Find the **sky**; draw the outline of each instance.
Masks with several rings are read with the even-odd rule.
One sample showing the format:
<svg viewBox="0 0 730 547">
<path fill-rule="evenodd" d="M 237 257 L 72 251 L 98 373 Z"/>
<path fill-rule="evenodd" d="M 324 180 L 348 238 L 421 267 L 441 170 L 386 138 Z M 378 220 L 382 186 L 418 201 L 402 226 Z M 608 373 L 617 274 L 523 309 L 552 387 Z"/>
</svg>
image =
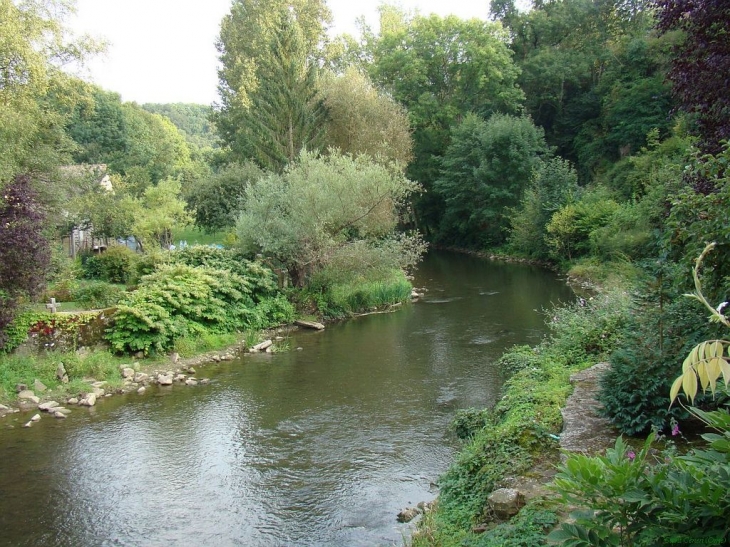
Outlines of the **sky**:
<svg viewBox="0 0 730 547">
<path fill-rule="evenodd" d="M 222 17 L 229 12 L 231 0 L 76 0 L 77 13 L 66 21 L 68 25 L 76 34 L 87 33 L 108 43 L 107 52 L 96 57 L 89 62 L 82 76 L 107 90 L 120 93 L 123 101 L 134 101 L 140 103 L 168 103 L 177 102 L 211 104 L 217 101 L 217 78 L 218 56 L 215 45 Z M 395 3 L 408 10 L 418 9 L 423 16 L 433 13 L 443 15 L 453 14 L 463 18 L 487 19 L 489 0 L 401 0 Z M 377 25 L 377 7 L 383 0 L 327 0 L 334 17 L 332 33 L 350 32 L 355 35 L 355 20 L 364 15 L 369 24 Z"/>
</svg>

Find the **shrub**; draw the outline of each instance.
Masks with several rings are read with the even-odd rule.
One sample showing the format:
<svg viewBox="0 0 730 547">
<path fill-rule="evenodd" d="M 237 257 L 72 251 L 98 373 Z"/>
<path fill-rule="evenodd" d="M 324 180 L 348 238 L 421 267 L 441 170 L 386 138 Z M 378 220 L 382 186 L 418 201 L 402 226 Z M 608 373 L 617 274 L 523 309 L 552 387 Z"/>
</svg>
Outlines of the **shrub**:
<svg viewBox="0 0 730 547">
<path fill-rule="evenodd" d="M 104 252 L 97 254 L 82 253 L 81 258 L 81 264 L 86 278 L 93 279 L 98 279 L 112 283 L 125 284 L 131 284 L 137 279 L 137 264 L 138 258 L 135 252 L 123 245 L 115 245 L 110 247 Z"/>
<path fill-rule="evenodd" d="M 125 294 L 125 290 L 123 286 L 113 284 L 102 281 L 82 281 L 69 288 L 69 299 L 83 306 L 90 308 L 105 308 L 114 306 L 122 299 Z"/>
<path fill-rule="evenodd" d="M 511 376 L 520 371 L 529 367 L 535 367 L 539 365 L 541 358 L 535 349 L 525 345 L 513 347 L 503 354 L 497 362 L 497 367 L 504 376 Z"/>
<path fill-rule="evenodd" d="M 179 264 L 159 267 L 154 273 L 143 278 L 138 289 L 120 304 L 114 324 L 107 337 L 115 351 L 122 352 L 127 351 L 162 352 L 170 348 L 175 338 L 188 334 L 194 334 L 197 329 L 205 328 L 213 332 L 228 332 L 255 324 L 258 318 L 247 281 L 227 270 L 217 270 L 205 267 L 193 267 Z"/>
</svg>

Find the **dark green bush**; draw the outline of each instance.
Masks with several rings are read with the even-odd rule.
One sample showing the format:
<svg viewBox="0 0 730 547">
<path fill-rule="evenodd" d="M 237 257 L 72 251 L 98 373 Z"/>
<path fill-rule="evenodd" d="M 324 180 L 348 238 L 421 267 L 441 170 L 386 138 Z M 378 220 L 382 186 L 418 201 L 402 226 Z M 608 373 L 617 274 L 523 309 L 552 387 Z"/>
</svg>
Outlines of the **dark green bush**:
<svg viewBox="0 0 730 547">
<path fill-rule="evenodd" d="M 459 439 L 469 439 L 489 424 L 492 420 L 492 412 L 487 409 L 481 409 L 467 408 L 458 410 L 449 427 L 456 435 Z"/>
<path fill-rule="evenodd" d="M 526 368 L 539 366 L 541 358 L 539 354 L 535 349 L 525 345 L 511 347 L 507 352 L 503 354 L 497 362 L 497 366 L 504 377 L 508 377 Z"/>
<path fill-rule="evenodd" d="M 137 263 L 139 259 L 136 253 L 125 246 L 121 245 L 115 245 L 110 247 L 105 251 L 99 254 L 85 253 L 81 254 L 80 258 L 84 276 L 89 279 L 97 279 L 111 283 L 126 284 L 130 284 L 134 283 L 137 277 Z"/>
</svg>

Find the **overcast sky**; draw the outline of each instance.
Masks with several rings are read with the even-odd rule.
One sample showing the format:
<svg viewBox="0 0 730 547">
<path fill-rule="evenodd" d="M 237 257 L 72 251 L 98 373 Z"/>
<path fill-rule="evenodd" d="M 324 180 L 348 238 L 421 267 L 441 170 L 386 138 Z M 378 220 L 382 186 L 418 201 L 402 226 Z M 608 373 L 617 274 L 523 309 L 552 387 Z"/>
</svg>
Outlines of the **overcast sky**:
<svg viewBox="0 0 730 547">
<path fill-rule="evenodd" d="M 103 88 L 120 93 L 124 101 L 165 103 L 180 102 L 211 104 L 217 100 L 217 53 L 214 46 L 222 17 L 229 11 L 231 0 L 77 0 L 77 14 L 66 22 L 78 33 L 88 33 L 109 42 L 108 52 L 89 62 L 89 79 Z M 401 0 L 398 4 L 407 9 L 419 9 L 422 14 L 437 13 L 441 15 L 454 14 L 462 18 L 487 18 L 489 0 Z M 334 16 L 334 33 L 355 32 L 354 20 L 363 14 L 372 25 L 377 22 L 376 9 L 382 0 L 327 0 Z"/>
</svg>

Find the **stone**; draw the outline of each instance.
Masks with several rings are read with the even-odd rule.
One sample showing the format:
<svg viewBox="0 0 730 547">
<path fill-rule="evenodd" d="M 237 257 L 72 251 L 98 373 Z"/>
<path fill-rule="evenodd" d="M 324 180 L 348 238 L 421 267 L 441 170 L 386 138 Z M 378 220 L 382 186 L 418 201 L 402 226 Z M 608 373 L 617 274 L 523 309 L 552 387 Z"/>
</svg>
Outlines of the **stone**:
<svg viewBox="0 0 730 547">
<path fill-rule="evenodd" d="M 83 399 L 79 402 L 80 405 L 85 406 L 91 407 L 95 405 L 97 397 L 94 393 L 90 393 Z"/>
<path fill-rule="evenodd" d="M 133 378 L 135 375 L 135 371 L 133 368 L 129 367 L 125 367 L 122 371 L 122 377 L 125 378 Z"/>
<path fill-rule="evenodd" d="M 39 414 L 35 414 L 31 419 L 32 422 L 37 422 L 41 420 L 41 415 Z"/>
<path fill-rule="evenodd" d="M 186 375 L 184 374 L 177 374 L 174 379 L 175 381 L 180 382 L 184 382 L 186 378 Z"/>
<path fill-rule="evenodd" d="M 197 372 L 196 371 L 192 366 L 187 368 L 187 373 L 193 375 Z"/>
<path fill-rule="evenodd" d="M 134 382 L 139 383 L 148 383 L 150 378 L 148 374 L 139 372 L 134 375 Z"/>
<path fill-rule="evenodd" d="M 35 397 L 35 393 L 31 390 L 22 390 L 24 391 L 20 391 L 17 395 L 18 399 L 25 400 L 31 400 Z"/>
<path fill-rule="evenodd" d="M 75 405 L 79 404 L 79 399 L 75 397 L 73 397 L 67 400 L 67 404 L 70 404 Z"/>
<path fill-rule="evenodd" d="M 53 414 L 54 418 L 59 419 L 64 419 L 67 417 L 65 413 L 61 412 L 54 412 Z"/>
<path fill-rule="evenodd" d="M 297 346 L 296 351 L 303 351 L 303 347 L 298 347 Z"/>
<path fill-rule="evenodd" d="M 49 402 L 42 403 L 38 405 L 39 410 L 49 412 L 60 406 L 58 402 L 54 401 L 47 401 Z"/>
<path fill-rule="evenodd" d="M 420 294 L 414 290 L 411 293 L 410 297 L 414 300 L 420 298 Z"/>
<path fill-rule="evenodd" d="M 16 393 L 19 393 L 27 390 L 28 389 L 26 384 L 20 383 L 15 386 Z"/>
<path fill-rule="evenodd" d="M 276 336 L 275 339 L 277 341 L 283 341 L 285 338 L 281 336 Z"/>
<path fill-rule="evenodd" d="M 223 361 L 228 361 L 233 360 L 233 356 L 230 354 L 227 353 L 223 355 L 222 354 L 221 359 Z"/>
<path fill-rule="evenodd" d="M 64 377 L 66 377 L 66 382 L 68 379 L 67 372 L 63 363 L 59 363 L 56 370 L 56 377 L 58 380 L 63 381 Z"/>
<path fill-rule="evenodd" d="M 145 356 L 143 351 L 139 351 L 134 354 L 135 359 L 143 359 L 144 357 Z"/>
<path fill-rule="evenodd" d="M 210 380 L 208 378 L 204 378 L 199 381 L 201 385 L 205 385 L 210 383 Z"/>
<path fill-rule="evenodd" d="M 217 354 L 212 356 L 212 360 L 215 362 L 220 362 L 221 360 L 221 356 Z"/>
<path fill-rule="evenodd" d="M 172 375 L 168 375 L 160 374 L 157 377 L 157 381 L 159 385 L 163 386 L 172 385 L 173 381 Z"/>
<path fill-rule="evenodd" d="M 104 396 L 106 392 L 105 391 L 105 390 L 99 387 L 94 387 L 92 390 L 93 395 L 98 398 Z"/>
<path fill-rule="evenodd" d="M 25 428 L 29 428 L 31 427 L 33 422 L 31 421 L 26 422 L 23 426 Z"/>
<path fill-rule="evenodd" d="M 10 410 L 10 408 L 4 405 L 0 404 L 0 411 L 6 411 Z"/>
<path fill-rule="evenodd" d="M 105 381 L 95 381 L 90 385 L 95 388 L 101 388 L 107 384 L 107 382 Z"/>
<path fill-rule="evenodd" d="M 194 386 L 198 384 L 198 382 L 196 379 L 190 378 L 185 381 L 186 385 L 190 386 Z"/>
<path fill-rule="evenodd" d="M 405 523 L 409 522 L 419 515 L 420 513 L 418 509 L 413 507 L 403 509 L 398 513 L 397 518 L 397 522 Z"/>
<path fill-rule="evenodd" d="M 45 392 L 48 388 L 41 381 L 37 379 L 35 379 L 34 384 L 34 390 L 41 393 Z"/>
<path fill-rule="evenodd" d="M 71 410 L 64 407 L 57 407 L 52 409 L 55 416 L 55 413 L 61 413 L 67 415 L 71 413 Z"/>
<path fill-rule="evenodd" d="M 175 352 L 170 354 L 170 359 L 172 363 L 178 363 L 179 359 L 180 361 L 180 357 L 179 353 Z"/>
<path fill-rule="evenodd" d="M 510 488 L 502 488 L 493 491 L 488 498 L 488 502 L 489 506 L 496 517 L 501 520 L 507 520 L 518 513 L 520 509 L 524 506 L 525 500 L 523 494 L 518 490 Z"/>
<path fill-rule="evenodd" d="M 141 395 L 145 393 L 146 389 L 143 385 L 142 388 L 141 386 L 137 391 L 137 393 Z"/>
<path fill-rule="evenodd" d="M 325 330 L 325 325 L 319 322 L 300 320 L 295 320 L 294 324 L 301 327 L 308 328 L 316 330 Z"/>
</svg>

